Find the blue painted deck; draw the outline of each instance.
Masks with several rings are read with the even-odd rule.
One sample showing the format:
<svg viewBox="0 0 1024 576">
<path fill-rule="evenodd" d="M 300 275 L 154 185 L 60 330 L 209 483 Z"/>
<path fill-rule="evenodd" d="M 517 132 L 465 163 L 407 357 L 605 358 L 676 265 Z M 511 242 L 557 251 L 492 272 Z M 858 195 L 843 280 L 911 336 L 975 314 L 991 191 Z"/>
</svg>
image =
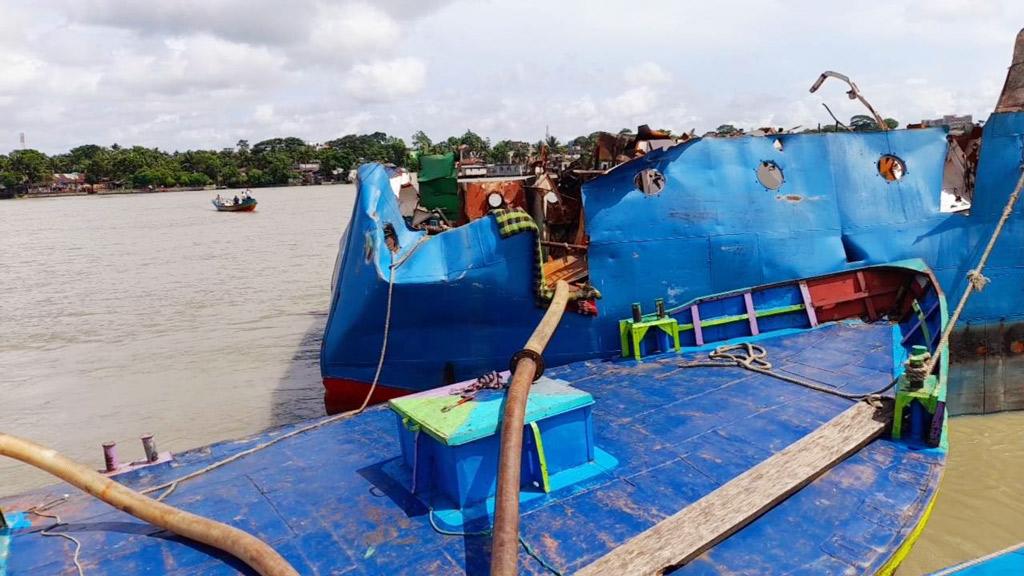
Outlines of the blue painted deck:
<svg viewBox="0 0 1024 576">
<path fill-rule="evenodd" d="M 680 356 L 670 354 L 645 361 L 586 361 L 548 370 L 546 374 L 592 394 L 596 445 L 619 459 L 619 465 L 575 486 L 530 499 L 523 506 L 521 534 L 537 555 L 564 573 L 576 570 L 800 438 L 848 407 L 850 402 L 737 368 L 675 368 Z M 285 441 L 181 485 L 167 500 L 170 504 L 238 526 L 268 541 L 304 574 L 487 574 L 489 564 L 489 536 L 444 536 L 431 527 L 429 510 L 409 491 L 409 472 L 402 467 L 394 414 L 378 406 L 357 417 L 330 424 Z M 883 567 L 921 521 L 937 489 L 945 459 L 944 449 L 922 449 L 880 438 L 736 534 L 677 572 L 681 574 L 817 574 L 872 573 Z M 154 528 L 62 485 L 0 501 L 0 506 L 8 515 L 71 491 L 72 499 L 52 510 L 70 524 L 62 529 L 82 541 L 81 559 L 88 574 L 222 575 L 242 570 L 237 561 Z M 856 393 L 880 388 L 892 379 L 894 342 L 891 324 L 833 324 L 761 341 L 776 368 Z M 8 576 L 70 574 L 73 545 L 64 539 L 43 537 L 38 532 L 52 520 L 32 516 L 33 527 L 16 529 L 11 538 L 7 569 Z M 118 479 L 134 487 L 154 486 L 308 423 L 301 423 L 235 442 L 227 442 L 181 454 L 175 462 L 124 474 Z M 521 570 L 526 574 L 546 574 L 543 565 L 520 551 Z"/>
</svg>

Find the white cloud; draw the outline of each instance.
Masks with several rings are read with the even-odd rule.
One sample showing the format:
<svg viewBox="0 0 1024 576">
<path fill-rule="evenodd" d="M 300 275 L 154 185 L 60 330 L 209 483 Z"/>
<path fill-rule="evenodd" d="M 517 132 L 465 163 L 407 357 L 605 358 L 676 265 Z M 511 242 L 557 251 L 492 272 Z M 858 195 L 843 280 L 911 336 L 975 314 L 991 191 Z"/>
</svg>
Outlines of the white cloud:
<svg viewBox="0 0 1024 576">
<path fill-rule="evenodd" d="M 314 4 L 309 0 L 290 0 L 287 4 L 272 0 L 159 0 L 138 1 L 130 0 L 67 0 L 67 14 L 77 22 L 123 29 L 151 38 L 155 35 L 186 35 L 206 33 L 234 41 L 258 44 L 275 44 L 296 42 L 307 35 L 311 21 L 309 17 Z"/>
<path fill-rule="evenodd" d="M 421 60 L 414 58 L 399 58 L 391 60 L 386 60 L 354 65 L 346 75 L 345 89 L 351 96 L 364 101 L 388 101 L 417 93 L 423 88 L 426 76 L 426 66 Z"/>
<path fill-rule="evenodd" d="M 665 84 L 671 81 L 671 75 L 655 62 L 645 62 L 624 70 L 623 77 L 627 84 L 634 85 L 652 86 Z"/>
<path fill-rule="evenodd" d="M 232 42 L 205 34 L 201 35 L 168 39 L 144 51 L 140 50 L 118 54 L 117 66 L 112 66 L 103 73 L 103 80 L 125 89 L 147 93 L 172 94 L 253 88 L 278 79 L 283 74 L 287 58 L 266 48 Z"/>
<path fill-rule="evenodd" d="M 0 51 L 0 89 L 0 95 L 18 90 L 40 77 L 41 70 L 45 67 L 45 63 L 35 59 L 29 55 L 21 53 Z"/>
<path fill-rule="evenodd" d="M 631 118 L 640 116 L 651 113 L 654 109 L 658 101 L 658 95 L 654 90 L 646 86 L 637 86 L 639 87 L 630 88 L 618 95 L 607 100 L 605 105 L 609 111 Z"/>
<path fill-rule="evenodd" d="M 324 62 L 346 64 L 361 55 L 393 51 L 400 40 L 400 27 L 386 12 L 367 4 L 357 3 L 342 5 L 327 5 L 321 6 L 309 38 L 309 42 L 302 56 Z"/>
<path fill-rule="evenodd" d="M 273 105 L 268 104 L 263 104 L 256 106 L 253 115 L 253 120 L 262 124 L 270 124 L 275 118 Z"/>
<path fill-rule="evenodd" d="M 52 154 L 82 143 L 215 148 L 287 134 L 320 141 L 358 130 L 381 130 L 407 138 L 421 128 L 436 140 L 471 128 L 488 137 L 536 140 L 548 129 L 563 140 L 600 129 L 615 130 L 643 123 L 680 132 L 696 127 L 698 134 L 728 121 L 747 128 L 770 124 L 788 127 L 832 122 L 820 104 L 827 102 L 843 121 L 863 110 L 836 85 L 810 95 L 806 89 L 823 69 L 848 73 L 879 111 L 904 123 L 944 113 L 971 113 L 980 119 L 990 112 L 1000 89 L 1024 9 L 1020 0 L 909 0 L 903 3 L 869 0 L 856 4 L 833 4 L 804 0 L 729 0 L 685 6 L 670 0 L 650 0 L 643 11 L 622 3 L 597 10 L 583 0 L 553 3 L 531 0 L 505 4 L 457 0 L 145 0 L 40 0 L 4 3 L 0 27 L 0 154 L 17 146 L 17 133 L 25 131 L 32 145 Z M 538 24 L 537 13 L 547 22 L 572 22 L 572 27 Z M 866 13 L 885 14 L 860 27 Z"/>
</svg>

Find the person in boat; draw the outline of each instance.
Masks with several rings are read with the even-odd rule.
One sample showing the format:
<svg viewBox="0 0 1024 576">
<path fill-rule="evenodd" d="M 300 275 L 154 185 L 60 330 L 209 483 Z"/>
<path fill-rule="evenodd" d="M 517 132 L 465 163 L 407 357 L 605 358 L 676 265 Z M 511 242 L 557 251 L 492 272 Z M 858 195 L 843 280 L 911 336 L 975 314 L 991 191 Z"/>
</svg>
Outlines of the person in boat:
<svg viewBox="0 0 1024 576">
<path fill-rule="evenodd" d="M 218 193 L 215 199 L 215 203 L 218 205 L 223 205 L 223 199 L 221 195 L 219 194 Z"/>
<path fill-rule="evenodd" d="M 236 194 L 233 199 L 233 203 L 234 205 L 238 205 L 240 202 L 239 196 Z"/>
</svg>

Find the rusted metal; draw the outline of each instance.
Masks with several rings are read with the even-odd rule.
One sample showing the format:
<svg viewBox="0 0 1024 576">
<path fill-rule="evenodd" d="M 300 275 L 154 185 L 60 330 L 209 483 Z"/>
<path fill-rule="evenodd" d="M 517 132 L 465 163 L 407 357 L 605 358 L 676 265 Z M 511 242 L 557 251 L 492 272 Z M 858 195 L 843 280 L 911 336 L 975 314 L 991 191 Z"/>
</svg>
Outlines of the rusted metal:
<svg viewBox="0 0 1024 576">
<path fill-rule="evenodd" d="M 1024 111 L 1024 28 L 1017 34 L 1012 62 L 995 110 L 996 113 Z"/>
<path fill-rule="evenodd" d="M 811 94 L 816 92 L 821 86 L 827 78 L 835 78 L 847 84 L 851 88 L 847 92 L 848 98 L 859 100 L 869 111 L 875 120 L 880 130 L 887 131 L 890 129 L 883 119 L 870 104 L 861 94 L 856 84 L 845 75 L 832 71 L 824 71 L 815 82 L 810 89 Z"/>
<path fill-rule="evenodd" d="M 149 463 L 155 463 L 160 457 L 158 452 L 156 446 L 153 434 L 146 434 L 140 437 L 146 457 L 146 461 Z"/>
<path fill-rule="evenodd" d="M 507 393 L 502 420 L 500 453 L 492 544 L 491 576 L 513 576 L 517 573 L 519 538 L 519 505 L 522 446 L 525 412 L 528 396 L 538 365 L 531 355 L 540 355 L 558 326 L 568 300 L 569 286 L 564 282 L 558 282 L 551 302 L 544 316 L 523 349 L 534 354 L 522 354 L 516 364 Z"/>
<path fill-rule="evenodd" d="M 585 250 L 589 249 L 587 245 L 570 243 L 545 240 L 540 242 L 543 246 L 561 247 L 566 249 Z"/>
<path fill-rule="evenodd" d="M 108 473 L 114 472 L 121 467 L 117 457 L 116 448 L 116 442 L 111 441 L 102 444 L 105 467 L 105 471 Z"/>
<path fill-rule="evenodd" d="M 240 529 L 181 510 L 149 498 L 63 456 L 54 450 L 14 436 L 0 433 L 0 454 L 36 467 L 117 508 L 153 525 L 194 541 L 223 551 L 234 556 L 263 576 L 298 576 L 298 572 L 279 554 L 263 541 Z"/>
</svg>

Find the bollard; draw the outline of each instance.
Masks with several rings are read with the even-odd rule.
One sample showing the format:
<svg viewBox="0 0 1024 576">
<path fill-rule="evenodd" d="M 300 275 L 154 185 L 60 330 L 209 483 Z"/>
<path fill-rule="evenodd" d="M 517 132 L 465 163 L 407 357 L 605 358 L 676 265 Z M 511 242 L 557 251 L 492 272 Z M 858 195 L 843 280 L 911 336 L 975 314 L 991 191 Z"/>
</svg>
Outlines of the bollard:
<svg viewBox="0 0 1024 576">
<path fill-rule="evenodd" d="M 633 303 L 631 308 L 632 310 L 632 317 L 634 322 L 638 323 L 642 322 L 642 316 L 641 305 L 638 303 Z"/>
<path fill-rule="evenodd" d="M 141 437 L 141 441 L 143 446 L 147 462 L 152 463 L 156 462 L 159 458 L 159 455 L 155 443 L 153 434 L 146 434 Z"/>
<path fill-rule="evenodd" d="M 106 472 L 112 472 L 116 470 L 121 466 L 117 459 L 116 450 L 116 442 L 110 441 L 102 444 L 103 449 Z"/>
<path fill-rule="evenodd" d="M 664 300 L 661 298 L 655 299 L 655 305 L 657 313 L 658 318 L 664 318 L 666 315 Z"/>
</svg>

